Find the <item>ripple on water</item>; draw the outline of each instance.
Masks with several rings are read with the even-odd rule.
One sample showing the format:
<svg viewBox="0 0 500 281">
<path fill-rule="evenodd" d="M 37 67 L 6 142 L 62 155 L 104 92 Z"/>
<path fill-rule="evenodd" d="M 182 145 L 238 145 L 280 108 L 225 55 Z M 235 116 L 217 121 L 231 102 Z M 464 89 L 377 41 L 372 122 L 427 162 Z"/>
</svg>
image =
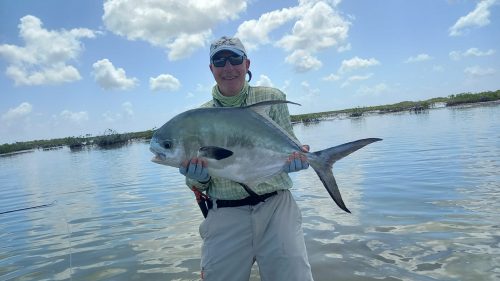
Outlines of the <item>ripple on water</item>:
<svg viewBox="0 0 500 281">
<path fill-rule="evenodd" d="M 294 127 L 298 138 L 315 150 L 366 137 L 381 137 L 383 141 L 372 144 L 335 163 L 334 174 L 345 202 L 352 214 L 345 213 L 335 205 L 312 169 L 293 174 L 294 186 L 292 191 L 302 212 L 306 245 L 315 280 L 409 280 L 413 281 L 442 280 L 500 280 L 500 225 L 497 218 L 500 205 L 500 149 L 498 141 L 500 106 L 459 109 L 438 109 L 421 115 L 409 114 L 370 116 L 354 121 L 348 119 L 321 122 L 316 125 Z M 203 220 L 192 194 L 184 185 L 184 180 L 175 169 L 153 164 L 146 143 L 135 143 L 118 149 L 108 150 L 89 150 L 73 153 L 67 149 L 44 152 L 40 151 L 0 158 L 0 211 L 56 202 L 53 207 L 0 215 L 0 280 L 67 280 L 71 277 L 75 280 L 198 280 L 201 240 L 198 234 L 198 225 Z M 258 280 L 258 269 L 254 266 L 251 280 Z"/>
</svg>

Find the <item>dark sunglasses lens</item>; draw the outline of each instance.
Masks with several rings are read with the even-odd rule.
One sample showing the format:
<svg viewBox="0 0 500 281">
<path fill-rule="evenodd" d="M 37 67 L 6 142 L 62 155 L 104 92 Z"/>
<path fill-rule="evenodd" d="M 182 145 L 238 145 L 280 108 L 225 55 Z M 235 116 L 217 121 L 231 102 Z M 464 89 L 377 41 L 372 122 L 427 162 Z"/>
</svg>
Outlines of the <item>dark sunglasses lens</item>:
<svg viewBox="0 0 500 281">
<path fill-rule="evenodd" d="M 214 58 L 212 61 L 215 67 L 224 67 L 227 61 L 229 60 L 230 64 L 234 66 L 235 65 L 239 65 L 243 63 L 244 57 L 245 56 L 229 56 L 231 57 L 226 57 Z"/>
<path fill-rule="evenodd" d="M 232 57 L 228 57 L 229 61 L 232 65 L 239 65 L 243 63 L 243 61 L 244 57 L 242 56 L 230 56 Z"/>
<path fill-rule="evenodd" d="M 225 66 L 227 59 L 223 57 L 219 58 L 216 58 L 212 60 L 212 63 L 217 67 L 221 67 Z"/>
</svg>

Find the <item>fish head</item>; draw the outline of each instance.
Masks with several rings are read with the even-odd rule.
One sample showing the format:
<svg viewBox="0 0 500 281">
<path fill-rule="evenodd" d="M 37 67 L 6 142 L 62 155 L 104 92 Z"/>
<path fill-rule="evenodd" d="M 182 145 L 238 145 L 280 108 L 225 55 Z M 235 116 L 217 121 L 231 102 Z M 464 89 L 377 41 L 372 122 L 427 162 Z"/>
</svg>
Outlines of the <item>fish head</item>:
<svg viewBox="0 0 500 281">
<path fill-rule="evenodd" d="M 186 160 L 185 147 L 181 143 L 179 136 L 174 133 L 167 123 L 155 132 L 150 142 L 150 150 L 154 155 L 152 162 L 164 165 L 175 167 L 179 167 L 184 158 Z"/>
</svg>

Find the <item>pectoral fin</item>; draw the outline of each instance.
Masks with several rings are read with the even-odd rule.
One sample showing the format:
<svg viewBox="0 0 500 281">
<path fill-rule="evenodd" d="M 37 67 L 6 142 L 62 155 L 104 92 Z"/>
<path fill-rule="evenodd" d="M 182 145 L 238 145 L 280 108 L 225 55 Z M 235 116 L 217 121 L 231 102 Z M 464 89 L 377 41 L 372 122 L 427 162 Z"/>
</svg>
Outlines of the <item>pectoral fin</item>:
<svg viewBox="0 0 500 281">
<path fill-rule="evenodd" d="M 201 147 L 198 152 L 198 157 L 213 158 L 211 159 L 221 160 L 229 157 L 234 154 L 233 153 L 233 152 L 224 148 L 212 146 L 204 146 L 206 147 Z"/>
</svg>

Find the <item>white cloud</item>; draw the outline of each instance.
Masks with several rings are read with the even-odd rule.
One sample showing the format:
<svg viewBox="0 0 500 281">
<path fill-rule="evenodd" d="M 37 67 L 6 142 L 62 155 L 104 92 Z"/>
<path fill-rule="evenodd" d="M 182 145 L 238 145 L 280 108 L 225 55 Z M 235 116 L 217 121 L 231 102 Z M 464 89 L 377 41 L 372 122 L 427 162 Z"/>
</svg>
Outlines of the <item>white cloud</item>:
<svg viewBox="0 0 500 281">
<path fill-rule="evenodd" d="M 367 59 L 363 59 L 356 56 L 356 57 L 353 58 L 348 60 L 343 60 L 341 65 L 339 69 L 339 73 L 343 73 L 351 71 L 362 68 L 366 68 L 371 66 L 375 66 L 380 64 L 380 62 L 374 58 Z"/>
<path fill-rule="evenodd" d="M 107 29 L 116 34 L 125 37 L 130 40 L 143 40 L 153 45 L 167 49 L 169 59 L 174 60 L 189 56 L 196 50 L 206 45 L 212 33 L 211 29 L 221 22 L 237 19 L 239 14 L 246 10 L 247 4 L 245 0 L 227 0 L 209 1 L 187 0 L 182 1 L 168 0 L 136 0 L 132 1 L 111 0 L 104 2 L 104 9 L 103 22 Z"/>
<path fill-rule="evenodd" d="M 358 89 L 357 93 L 363 95 L 379 95 L 384 92 L 385 92 L 390 88 L 384 83 L 379 83 L 379 84 L 369 87 L 363 86 Z"/>
<path fill-rule="evenodd" d="M 168 56 L 169 60 L 177 60 L 188 57 L 197 50 L 205 46 L 205 43 L 211 35 L 211 31 L 208 31 L 195 34 L 182 34 L 177 37 L 172 43 L 166 44 L 169 49 Z"/>
<path fill-rule="evenodd" d="M 71 121 L 77 123 L 81 123 L 85 121 L 88 121 L 89 119 L 88 113 L 85 111 L 76 112 L 72 112 L 68 110 L 63 110 L 60 114 L 60 115 L 63 119 Z"/>
<path fill-rule="evenodd" d="M 299 90 L 299 96 L 294 96 L 292 101 L 299 103 L 302 106 L 298 107 L 294 106 L 289 108 L 290 110 L 302 112 L 311 112 L 321 104 L 318 99 L 318 95 L 320 91 L 318 88 L 313 88 L 308 81 L 302 81 L 300 84 L 300 88 L 295 90 Z"/>
<path fill-rule="evenodd" d="M 302 81 L 300 84 L 302 96 L 301 96 L 296 100 L 301 104 L 309 104 L 314 101 L 320 91 L 316 88 L 313 88 L 310 83 L 306 81 Z"/>
<path fill-rule="evenodd" d="M 34 70 L 34 68 L 31 70 L 26 67 L 22 66 L 11 65 L 6 68 L 6 76 L 15 81 L 15 85 L 27 85 L 31 86 L 35 85 L 54 84 L 60 84 L 60 83 L 76 81 L 82 79 L 78 71 L 75 67 L 68 65 L 55 65 L 44 68 L 40 71 Z"/>
<path fill-rule="evenodd" d="M 468 14 L 458 19 L 456 23 L 449 29 L 449 36 L 458 36 L 463 34 L 464 30 L 468 30 L 469 28 L 476 27 L 482 27 L 488 25 L 490 22 L 490 9 L 494 4 L 498 3 L 498 0 L 485 0 L 477 2 L 475 9 Z"/>
<path fill-rule="evenodd" d="M 444 72 L 445 69 L 444 66 L 440 65 L 434 65 L 432 69 L 434 72 Z"/>
<path fill-rule="evenodd" d="M 236 36 L 240 38 L 249 49 L 254 49 L 259 47 L 260 45 L 276 43 L 274 45 L 283 49 L 290 53 L 284 61 L 293 65 L 296 71 L 302 72 L 319 69 L 322 64 L 318 59 L 315 54 L 325 49 L 337 46 L 339 51 L 344 51 L 351 46 L 345 42 L 348 34 L 350 23 L 341 16 L 334 8 L 340 1 L 299 1 L 299 5 L 294 7 L 274 11 L 261 15 L 257 21 L 255 19 L 243 22 L 238 28 Z M 280 38 L 274 39 L 270 38 L 271 32 L 295 19 L 292 30 L 287 34 Z"/>
<path fill-rule="evenodd" d="M 288 63 L 293 65 L 295 70 L 298 72 L 306 72 L 311 70 L 315 70 L 319 69 L 322 65 L 322 62 L 320 61 L 315 57 L 311 55 L 308 51 L 302 50 L 295 50 L 292 54 L 286 57 L 285 61 Z"/>
<path fill-rule="evenodd" d="M 258 20 L 253 19 L 244 22 L 239 26 L 235 36 L 241 39 L 244 43 L 246 48 L 250 50 L 258 48 L 259 45 L 267 44 L 271 42 L 269 38 L 269 33 L 291 20 L 299 17 L 302 12 L 302 8 L 298 6 L 290 8 L 286 8 L 262 14 Z"/>
<path fill-rule="evenodd" d="M 316 88 L 312 88 L 308 81 L 302 81 L 301 84 L 302 91 L 305 95 L 301 98 L 312 98 L 316 96 L 320 91 L 320 90 Z"/>
<path fill-rule="evenodd" d="M 469 48 L 469 49 L 463 52 L 457 51 L 451 51 L 449 54 L 450 58 L 454 60 L 459 60 L 464 57 L 468 57 L 473 56 L 478 57 L 494 55 L 495 51 L 496 50 L 490 49 L 486 51 L 482 51 L 477 48 Z"/>
<path fill-rule="evenodd" d="M 106 111 L 106 112 L 102 114 L 104 121 L 111 123 L 116 122 L 122 119 L 122 115 L 119 113 L 113 113 L 110 111 Z"/>
<path fill-rule="evenodd" d="M 474 77 L 479 77 L 493 75 L 496 73 L 495 69 L 491 68 L 485 68 L 478 66 L 472 66 L 464 69 L 464 73 L 469 76 Z"/>
<path fill-rule="evenodd" d="M 449 54 L 450 59 L 455 60 L 460 60 L 462 56 L 461 52 L 457 51 L 451 51 Z"/>
<path fill-rule="evenodd" d="M 302 6 L 302 13 L 301 17 L 294 25 L 291 34 L 286 35 L 277 42 L 277 45 L 289 51 L 298 50 L 307 50 L 312 52 L 331 47 L 343 42 L 347 38 L 347 34 L 349 29 L 349 23 L 342 18 L 332 7 L 323 2 L 319 2 L 312 6 L 306 5 Z"/>
<path fill-rule="evenodd" d="M 260 86 L 273 87 L 273 84 L 271 80 L 268 76 L 264 75 L 261 74 L 258 81 L 256 82 L 256 86 Z"/>
<path fill-rule="evenodd" d="M 414 63 L 418 62 L 427 61 L 432 59 L 432 57 L 427 54 L 420 54 L 418 55 L 409 57 L 406 61 L 405 59 L 405 63 Z"/>
<path fill-rule="evenodd" d="M 477 48 L 471 48 L 464 52 L 464 56 L 486 56 L 493 55 L 495 52 L 495 50 L 491 49 L 487 51 L 481 51 Z"/>
<path fill-rule="evenodd" d="M 361 81 L 369 79 L 373 76 L 373 73 L 368 73 L 370 74 L 362 75 L 354 75 L 347 78 L 346 81 L 339 87 L 343 88 L 350 85 L 353 82 L 357 81 Z"/>
<path fill-rule="evenodd" d="M 204 95 L 208 92 L 212 92 L 214 85 L 211 81 L 210 83 L 205 84 L 197 83 L 196 85 L 195 92 L 200 93 Z"/>
<path fill-rule="evenodd" d="M 341 0 L 298 0 L 298 1 L 301 5 L 312 4 L 319 2 L 323 2 L 328 3 L 333 6 L 338 6 L 336 5 L 340 4 Z"/>
<path fill-rule="evenodd" d="M 96 81 L 100 87 L 106 90 L 111 90 L 115 89 L 126 90 L 130 89 L 136 86 L 138 82 L 136 78 L 127 78 L 125 70 L 121 68 L 115 68 L 113 64 L 107 59 L 103 59 L 98 61 L 93 64 L 93 75 Z"/>
<path fill-rule="evenodd" d="M 41 20 L 34 16 L 28 15 L 20 19 L 20 24 L 18 25 L 20 32 L 19 36 L 24 42 L 25 46 L 19 46 L 6 44 L 0 45 L 0 56 L 9 62 L 6 71 L 6 75 L 14 81 L 15 85 L 33 85 L 56 84 L 75 81 L 81 79 L 79 72 L 74 66 L 68 64 L 71 60 L 76 60 L 83 48 L 80 38 L 94 38 L 97 33 L 91 30 L 83 28 L 56 31 L 43 29 Z"/>
<path fill-rule="evenodd" d="M 150 77 L 149 81 L 150 85 L 150 89 L 154 91 L 164 90 L 169 91 L 175 91 L 179 89 L 181 85 L 180 81 L 176 78 L 173 76 L 169 74 L 162 74 L 154 78 Z"/>
<path fill-rule="evenodd" d="M 338 47 L 337 51 L 340 53 L 345 52 L 351 50 L 351 48 L 352 48 L 350 43 L 349 43 L 345 45 L 343 45 Z"/>
<path fill-rule="evenodd" d="M 129 117 L 133 117 L 134 115 L 133 106 L 131 102 L 125 102 L 122 104 L 122 108 L 125 113 L 126 116 Z"/>
<path fill-rule="evenodd" d="M 29 115 L 32 111 L 33 107 L 30 103 L 26 102 L 23 102 L 18 106 L 14 108 L 10 108 L 6 113 L 2 114 L 2 115 L 1 119 L 8 122 L 14 121 L 25 117 Z"/>
<path fill-rule="evenodd" d="M 280 88 L 281 89 L 285 92 L 288 92 L 289 89 L 291 84 L 290 80 L 285 80 L 283 84 Z"/>
<path fill-rule="evenodd" d="M 110 123 L 123 122 L 123 120 L 129 120 L 133 118 L 135 114 L 133 108 L 133 104 L 128 101 L 121 104 L 121 108 L 118 110 L 114 112 L 108 110 L 101 115 L 104 121 Z"/>
<path fill-rule="evenodd" d="M 337 81 L 341 79 L 341 77 L 340 76 L 333 73 L 331 73 L 331 74 L 322 78 L 322 80 L 327 81 Z"/>
</svg>

